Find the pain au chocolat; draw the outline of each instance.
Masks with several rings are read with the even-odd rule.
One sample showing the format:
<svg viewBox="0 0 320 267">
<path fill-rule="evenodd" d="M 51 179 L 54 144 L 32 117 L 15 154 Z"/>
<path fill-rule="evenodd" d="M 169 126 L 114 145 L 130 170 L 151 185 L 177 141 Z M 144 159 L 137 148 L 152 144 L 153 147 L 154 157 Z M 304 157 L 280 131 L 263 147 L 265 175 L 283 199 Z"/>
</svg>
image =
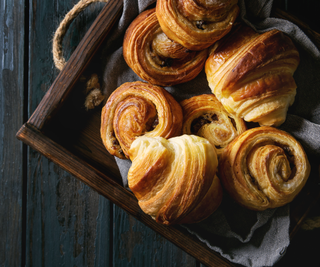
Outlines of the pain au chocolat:
<svg viewBox="0 0 320 267">
<path fill-rule="evenodd" d="M 213 94 L 201 94 L 181 101 L 180 104 L 183 110 L 183 119 L 182 134 L 194 134 L 205 138 L 214 146 L 219 157 L 223 150 L 234 138 L 235 138 L 246 130 L 246 125 L 244 121 L 227 112 L 222 105 Z"/>
</svg>

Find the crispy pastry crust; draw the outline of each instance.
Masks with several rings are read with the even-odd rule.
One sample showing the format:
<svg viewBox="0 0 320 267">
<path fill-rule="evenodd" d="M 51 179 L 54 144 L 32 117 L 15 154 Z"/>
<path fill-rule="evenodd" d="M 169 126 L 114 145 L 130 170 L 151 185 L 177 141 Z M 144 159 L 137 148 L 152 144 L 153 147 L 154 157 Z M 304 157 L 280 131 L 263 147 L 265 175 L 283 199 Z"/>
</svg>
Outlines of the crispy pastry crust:
<svg viewBox="0 0 320 267">
<path fill-rule="evenodd" d="M 271 126 L 280 126 L 285 120 L 287 111 L 289 106 L 293 104 L 296 92 L 296 84 L 294 80 L 293 75 L 299 63 L 299 53 L 290 38 L 283 33 L 277 30 L 272 30 L 262 34 L 258 34 L 249 27 L 242 25 L 237 25 L 228 36 L 215 45 L 209 57 L 206 62 L 205 69 L 210 88 L 219 100 L 229 112 L 248 121 L 259 122 L 260 125 Z"/>
<path fill-rule="evenodd" d="M 239 8 L 237 4 L 238 0 L 218 0 L 214 1 L 198 0 L 157 0 L 156 13 L 163 32 L 171 39 L 179 43 L 190 50 L 202 50 L 210 46 L 220 39 L 230 31 L 234 22 L 239 14 Z"/>
<path fill-rule="evenodd" d="M 158 86 L 152 85 L 148 83 L 136 81 L 138 82 L 129 82 L 125 83 L 119 87 L 111 94 L 102 110 L 101 119 L 101 126 L 100 131 L 103 144 L 110 153 L 120 158 L 124 158 L 128 157 L 128 151 L 132 143 L 138 136 L 145 135 L 151 137 L 162 136 L 160 137 L 169 138 L 181 134 L 183 116 L 181 107 L 177 101 L 164 89 Z"/>
<path fill-rule="evenodd" d="M 282 206 L 292 201 L 297 194 L 301 191 L 307 180 L 310 173 L 310 165 L 307 157 L 300 143 L 287 133 L 276 128 L 264 126 L 248 130 L 238 137 L 226 147 L 219 160 L 219 177 L 224 187 L 231 197 L 244 207 L 254 210 L 263 210 Z"/>
<path fill-rule="evenodd" d="M 199 74 L 203 68 L 209 52 L 206 50 L 196 52 L 192 51 L 169 39 L 163 32 L 159 24 L 155 13 L 155 9 L 151 9 L 143 12 L 133 21 L 127 30 L 124 38 L 123 47 L 123 55 L 126 62 L 131 69 L 141 78 L 153 84 L 164 86 L 173 85 L 186 82 L 191 80 Z"/>
<path fill-rule="evenodd" d="M 160 137 L 152 138 L 144 136 L 138 138 L 133 142 L 129 152 L 130 159 L 132 160 L 132 165 L 128 173 L 128 183 L 130 188 L 137 198 L 140 206 L 143 211 L 148 214 L 159 223 L 167 225 L 171 224 L 190 223 L 198 222 L 206 218 L 214 212 L 220 204 L 222 199 L 222 188 L 219 179 L 215 174 L 217 169 L 218 162 L 216 153 L 213 147 L 206 139 L 192 135 L 182 135 L 184 136 L 175 137 L 168 140 Z"/>
<path fill-rule="evenodd" d="M 215 148 L 219 157 L 223 150 L 234 138 L 235 138 L 246 130 L 245 122 L 241 119 L 227 112 L 222 105 L 213 94 L 203 94 L 183 100 L 180 104 L 183 110 L 183 118 L 182 134 L 194 134 L 206 138 Z"/>
</svg>

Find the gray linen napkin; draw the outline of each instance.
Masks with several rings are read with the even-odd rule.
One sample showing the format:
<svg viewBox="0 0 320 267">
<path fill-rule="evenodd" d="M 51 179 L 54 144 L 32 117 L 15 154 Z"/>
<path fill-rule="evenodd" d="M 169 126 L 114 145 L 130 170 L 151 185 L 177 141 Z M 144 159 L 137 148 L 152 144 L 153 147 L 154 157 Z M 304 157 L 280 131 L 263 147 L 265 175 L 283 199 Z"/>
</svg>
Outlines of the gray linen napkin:
<svg viewBox="0 0 320 267">
<path fill-rule="evenodd" d="M 259 212 L 250 211 L 239 206 L 225 195 L 222 204 L 215 213 L 202 222 L 184 226 L 188 231 L 196 236 L 213 250 L 219 253 L 230 261 L 247 266 L 271 266 L 283 256 L 289 243 L 289 205 L 276 209 Z M 320 93 L 320 79 L 318 75 L 320 68 L 320 53 L 314 45 L 298 27 L 287 21 L 273 18 L 269 18 L 272 5 L 272 1 L 264 0 L 238 0 L 241 11 L 241 19 L 251 26 L 260 31 L 276 28 L 285 32 L 290 35 L 297 45 L 301 56 L 301 62 L 295 74 L 296 82 L 298 86 L 296 99 L 294 105 L 290 108 L 288 118 L 281 128 L 289 132 L 302 142 L 308 154 L 314 157 L 320 157 L 320 103 L 319 99 Z M 124 0 L 123 13 L 118 24 L 114 28 L 109 36 L 101 57 L 103 72 L 103 89 L 106 96 L 110 95 L 112 91 L 125 82 L 141 80 L 125 63 L 122 53 L 122 42 L 125 31 L 133 19 L 141 12 L 155 3 L 155 0 Z M 165 88 L 179 101 L 197 95 L 205 93 L 211 93 L 203 70 L 195 79 L 187 83 Z M 123 180 L 124 186 L 127 187 L 127 172 L 131 165 L 130 161 L 116 158 Z"/>
</svg>

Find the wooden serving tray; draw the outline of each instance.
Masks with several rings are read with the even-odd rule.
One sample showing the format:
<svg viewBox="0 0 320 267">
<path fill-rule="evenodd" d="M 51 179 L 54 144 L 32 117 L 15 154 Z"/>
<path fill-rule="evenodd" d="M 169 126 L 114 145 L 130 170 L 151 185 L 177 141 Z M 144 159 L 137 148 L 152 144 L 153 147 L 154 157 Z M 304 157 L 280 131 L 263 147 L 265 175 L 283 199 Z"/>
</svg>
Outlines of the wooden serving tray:
<svg viewBox="0 0 320 267">
<path fill-rule="evenodd" d="M 107 3 L 50 88 L 33 114 L 17 133 L 17 138 L 45 156 L 126 211 L 206 265 L 211 266 L 235 266 L 208 247 L 180 226 L 162 226 L 141 211 L 133 194 L 126 190 L 122 185 L 120 173 L 113 157 L 105 150 L 100 137 L 100 119 L 101 107 L 88 112 L 83 109 L 84 97 L 81 93 L 84 85 L 81 81 L 80 77 L 100 72 L 96 67 L 97 55 L 113 25 L 121 15 L 123 4 L 121 0 L 114 0 Z M 291 205 L 291 223 L 290 234 L 291 238 L 295 235 L 301 222 L 315 203 L 320 197 L 318 185 L 318 177 L 311 177 L 303 190 Z M 281 11 L 277 10 L 275 15 L 292 21 L 298 25 L 308 34 L 318 47 L 320 47 L 320 35 L 296 19 Z"/>
</svg>

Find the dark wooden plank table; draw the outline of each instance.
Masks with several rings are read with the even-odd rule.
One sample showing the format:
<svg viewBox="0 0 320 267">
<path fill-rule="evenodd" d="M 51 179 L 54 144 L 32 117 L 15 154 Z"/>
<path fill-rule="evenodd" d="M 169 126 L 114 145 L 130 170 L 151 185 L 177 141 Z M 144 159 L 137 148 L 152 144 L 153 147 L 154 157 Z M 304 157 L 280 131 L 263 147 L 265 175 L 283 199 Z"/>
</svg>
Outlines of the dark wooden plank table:
<svg viewBox="0 0 320 267">
<path fill-rule="evenodd" d="M 0 59 L 1 65 L 0 82 L 1 102 L 0 106 L 1 132 L 0 155 L 1 164 L 0 179 L 0 266 L 148 266 L 202 266 L 198 261 L 134 218 L 46 158 L 16 139 L 15 135 L 21 126 L 31 115 L 58 74 L 53 62 L 51 49 L 53 34 L 65 14 L 76 4 L 78 0 L 51 1 L 47 0 L 2 0 L 0 8 Z M 275 266 L 320 266 L 320 242 L 320 228 L 310 231 L 298 231 L 284 258 Z M 68 58 L 100 11 L 104 4 L 98 3 L 90 6 L 73 22 L 64 40 L 65 57 Z M 320 32 L 319 18 L 316 12 L 320 7 L 320 2 L 316 0 L 306 0 L 300 4 L 277 0 L 274 5 L 295 15 L 316 31 Z M 310 212 L 310 216 L 320 216 L 319 202 Z"/>
</svg>

